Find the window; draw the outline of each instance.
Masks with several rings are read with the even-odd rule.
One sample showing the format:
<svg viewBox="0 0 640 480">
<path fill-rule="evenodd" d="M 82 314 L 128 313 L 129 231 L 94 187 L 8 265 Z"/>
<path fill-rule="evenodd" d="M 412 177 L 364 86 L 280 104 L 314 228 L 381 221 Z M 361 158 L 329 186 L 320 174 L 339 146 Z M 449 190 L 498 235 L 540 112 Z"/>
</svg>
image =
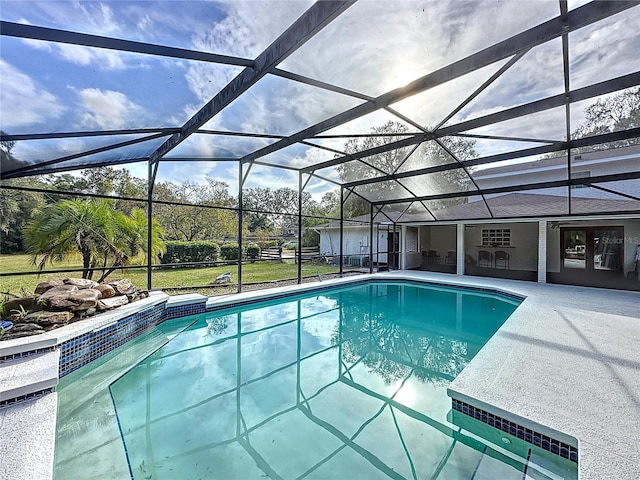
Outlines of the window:
<svg viewBox="0 0 640 480">
<path fill-rule="evenodd" d="M 501 247 L 510 246 L 511 233 L 510 229 L 482 229 L 482 246 L 488 246 Z"/>
<path fill-rule="evenodd" d="M 577 171 L 571 173 L 571 178 L 574 179 L 590 178 L 592 172 L 588 171 Z M 583 188 L 587 188 L 590 186 L 587 184 L 578 184 L 576 185 L 571 185 L 571 189 Z"/>
</svg>

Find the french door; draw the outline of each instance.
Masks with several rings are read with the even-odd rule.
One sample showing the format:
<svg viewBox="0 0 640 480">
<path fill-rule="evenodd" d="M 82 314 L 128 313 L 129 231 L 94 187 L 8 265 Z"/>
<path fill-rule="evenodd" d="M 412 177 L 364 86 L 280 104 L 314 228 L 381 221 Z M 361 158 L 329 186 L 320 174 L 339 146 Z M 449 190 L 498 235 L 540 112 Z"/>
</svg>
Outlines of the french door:
<svg viewBox="0 0 640 480">
<path fill-rule="evenodd" d="M 598 285 L 604 277 L 621 276 L 623 272 L 623 227 L 599 226 L 593 227 L 569 227 L 561 228 L 560 256 L 561 260 L 561 274 L 566 277 L 582 278 L 581 285 Z"/>
</svg>

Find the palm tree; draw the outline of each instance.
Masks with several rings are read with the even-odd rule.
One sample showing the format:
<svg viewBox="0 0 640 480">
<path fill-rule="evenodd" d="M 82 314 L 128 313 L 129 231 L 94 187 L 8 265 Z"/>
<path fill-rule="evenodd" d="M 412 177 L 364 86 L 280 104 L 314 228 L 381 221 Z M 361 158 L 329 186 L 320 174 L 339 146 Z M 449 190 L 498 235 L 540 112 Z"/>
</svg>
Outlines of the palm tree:
<svg viewBox="0 0 640 480">
<path fill-rule="evenodd" d="M 116 211 L 115 219 L 117 236 L 114 240 L 113 244 L 116 248 L 111 252 L 112 266 L 108 269 L 104 271 L 98 282 L 102 282 L 110 274 L 116 269 L 127 265 L 136 260 L 144 261 L 147 253 L 147 222 L 146 213 L 141 209 L 137 208 L 131 211 L 131 217 Z M 161 254 L 165 252 L 166 248 L 162 239 L 162 230 L 157 220 L 153 218 L 151 230 L 152 234 L 151 251 L 153 260 L 157 262 Z M 109 259 L 109 255 L 105 255 L 103 266 L 105 268 Z"/>
<path fill-rule="evenodd" d="M 65 200 L 45 206 L 27 225 L 24 232 L 27 251 L 34 255 L 34 261 L 41 271 L 48 262 L 62 261 L 77 252 L 81 253 L 83 265 L 83 278 L 91 279 L 95 268 L 101 263 L 104 273 L 99 280 L 102 281 L 117 268 L 124 266 L 146 250 L 146 219 L 143 211 L 138 209 L 131 217 L 114 210 L 110 201 L 102 200 Z M 155 257 L 164 250 L 159 226 L 154 222 L 152 229 L 152 251 Z"/>
</svg>

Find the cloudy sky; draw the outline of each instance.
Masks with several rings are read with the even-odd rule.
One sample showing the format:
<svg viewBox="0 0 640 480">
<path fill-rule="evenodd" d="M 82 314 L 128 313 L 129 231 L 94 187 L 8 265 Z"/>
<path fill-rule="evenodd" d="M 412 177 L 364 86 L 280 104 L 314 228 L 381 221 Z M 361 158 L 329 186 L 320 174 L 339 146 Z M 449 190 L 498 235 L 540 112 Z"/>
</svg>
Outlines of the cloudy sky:
<svg viewBox="0 0 640 480">
<path fill-rule="evenodd" d="M 0 47 L 0 128 L 10 134 L 180 126 L 242 70 L 238 67 L 149 56 L 2 36 Z M 558 15 L 558 0 L 512 1 L 428 1 L 359 1 L 281 64 L 281 68 L 375 97 Z M 243 57 L 252 60 L 313 3 L 308 1 L 156 2 L 2 1 L 0 10 L 2 20 Z M 363 102 L 358 99 L 268 75 L 204 126 L 209 129 L 289 135 Z M 639 47 L 640 6 L 570 35 L 571 89 L 636 71 Z M 456 123 L 564 91 L 560 40 L 555 40 L 531 50 L 492 85 L 448 122 Z M 394 109 L 426 127 L 435 125 L 503 65 L 503 61 L 392 105 Z M 272 139 L 249 139 L 193 135 L 167 157 L 240 157 L 276 140 Z M 15 157 L 32 162 L 48 160 L 138 136 L 19 141 L 14 150 Z M 564 139 L 564 113 L 551 110 L 531 119 L 518 119 L 489 129 L 500 135 L 556 140 Z M 229 163 L 187 164 L 169 161 L 161 166 L 159 178 L 177 181 L 212 176 L 237 187 L 237 168 Z M 265 159 L 273 164 L 300 166 L 334 157 L 332 153 L 296 144 Z M 297 177 L 281 169 L 256 168 L 249 177 L 249 186 L 284 186 L 297 181 Z M 381 110 L 325 133 L 366 133 L 374 126 L 399 118 Z M 147 155 L 164 140 L 158 139 L 114 151 L 117 158 Z M 486 148 L 489 153 L 530 146 L 504 143 Z M 317 143 L 340 150 L 344 139 L 328 139 Z M 585 104 L 572 110 L 572 125 L 580 123 Z M 313 188 L 320 193 L 328 187 L 315 181 Z M 142 176 L 147 166 L 130 167 Z M 586 2 L 569 2 L 570 9 Z M 489 133 L 487 127 L 473 133 Z"/>
</svg>

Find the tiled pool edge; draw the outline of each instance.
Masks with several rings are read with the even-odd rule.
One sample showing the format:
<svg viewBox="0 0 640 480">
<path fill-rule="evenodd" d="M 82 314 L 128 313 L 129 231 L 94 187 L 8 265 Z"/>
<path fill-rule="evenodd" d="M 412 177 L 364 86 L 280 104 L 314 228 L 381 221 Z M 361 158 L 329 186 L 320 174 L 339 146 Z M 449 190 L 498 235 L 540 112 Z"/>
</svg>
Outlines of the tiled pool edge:
<svg viewBox="0 0 640 480">
<path fill-rule="evenodd" d="M 516 423 L 465 402 L 452 398 L 452 409 L 499 430 L 514 436 L 530 444 L 541 448 L 544 450 L 578 464 L 578 448 L 553 437 L 539 432 Z"/>
</svg>

